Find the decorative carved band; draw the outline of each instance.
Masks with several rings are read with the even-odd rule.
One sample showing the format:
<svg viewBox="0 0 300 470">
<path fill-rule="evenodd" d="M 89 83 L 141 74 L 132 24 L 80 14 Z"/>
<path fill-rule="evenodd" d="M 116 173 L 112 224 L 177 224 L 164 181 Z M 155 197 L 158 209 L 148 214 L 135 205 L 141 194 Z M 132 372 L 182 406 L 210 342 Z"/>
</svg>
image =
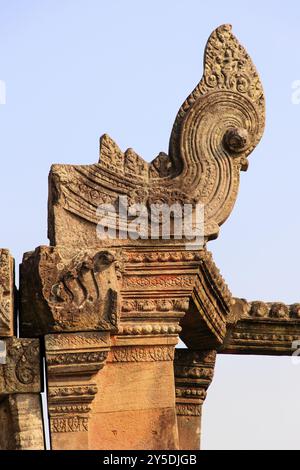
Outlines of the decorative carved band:
<svg viewBox="0 0 300 470">
<path fill-rule="evenodd" d="M 40 396 L 36 393 L 16 393 L 6 397 L 7 410 L 10 417 L 10 421 L 12 428 L 13 440 L 14 442 L 11 450 L 44 450 L 44 441 L 43 422 Z M 1 432 L 8 431 L 1 428 Z"/>
<path fill-rule="evenodd" d="M 102 352 L 88 352 L 72 353 L 68 352 L 68 353 L 57 354 L 48 357 L 48 361 L 47 362 L 49 366 L 56 365 L 70 365 L 74 364 L 76 365 L 81 364 L 85 364 L 102 363 L 107 357 L 108 351 L 104 351 Z"/>
<path fill-rule="evenodd" d="M 48 395 L 51 399 L 65 397 L 69 397 L 73 399 L 74 397 L 78 397 L 91 396 L 96 395 L 97 391 L 97 387 L 94 383 L 90 385 L 82 385 L 84 386 L 79 385 L 75 386 L 71 385 L 72 386 L 58 387 L 51 387 L 48 392 Z"/>
<path fill-rule="evenodd" d="M 188 310 L 189 304 L 189 300 L 188 296 L 183 298 L 169 299 L 164 298 L 152 299 L 140 299 L 124 300 L 122 304 L 122 311 L 126 313 L 127 312 L 141 312 L 145 313 L 150 312 L 177 312 L 175 311 L 183 312 Z"/>
<path fill-rule="evenodd" d="M 119 326 L 118 333 L 120 335 L 166 335 L 164 334 L 176 335 L 181 332 L 181 328 L 178 324 L 172 323 L 169 324 L 165 322 L 157 323 L 139 323 L 141 324 L 136 323 L 128 324 L 124 322 Z"/>
<path fill-rule="evenodd" d="M 154 250 L 144 251 L 138 251 L 133 250 L 124 252 L 125 261 L 128 263 L 132 263 L 134 264 L 141 263 L 145 264 L 150 263 L 156 263 L 160 265 L 163 263 L 173 263 L 177 262 L 181 263 L 184 262 L 199 261 L 202 257 L 202 252 L 189 250 L 179 250 L 167 251 L 163 250 L 159 251 Z"/>
<path fill-rule="evenodd" d="M 185 275 L 162 274 L 159 276 L 150 276 L 148 275 L 124 277 L 123 284 L 123 289 L 133 288 L 136 290 L 143 289 L 170 288 L 174 287 L 181 288 L 189 288 L 193 287 L 195 280 L 193 276 Z"/>
<path fill-rule="evenodd" d="M 133 347 L 134 346 L 112 348 L 111 357 L 111 362 L 142 362 L 165 361 L 174 361 L 174 346 L 157 346 L 153 345 L 152 347 L 143 346 L 137 347 L 139 346 Z"/>
</svg>

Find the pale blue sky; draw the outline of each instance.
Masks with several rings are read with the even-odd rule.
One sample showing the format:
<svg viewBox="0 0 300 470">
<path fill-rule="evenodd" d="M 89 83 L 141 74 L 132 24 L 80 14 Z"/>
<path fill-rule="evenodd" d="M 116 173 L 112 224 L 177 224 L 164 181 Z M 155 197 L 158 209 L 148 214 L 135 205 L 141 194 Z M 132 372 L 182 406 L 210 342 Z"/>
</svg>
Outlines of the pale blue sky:
<svg viewBox="0 0 300 470">
<path fill-rule="evenodd" d="M 161 151 L 167 151 L 170 132 L 178 107 L 202 76 L 202 57 L 205 43 L 211 31 L 221 23 L 231 23 L 235 34 L 246 47 L 258 69 L 264 85 L 267 103 L 267 126 L 262 142 L 251 156 L 248 173 L 242 174 L 239 197 L 234 212 L 221 230 L 219 239 L 208 244 L 218 265 L 234 295 L 257 299 L 291 302 L 300 301 L 299 271 L 300 253 L 298 238 L 300 231 L 300 214 L 298 209 L 300 198 L 300 157 L 299 153 L 300 107 L 291 103 L 292 81 L 300 79 L 300 4 L 295 0 L 264 2 L 256 0 L 246 1 L 146 0 L 0 0 L 0 79 L 5 80 L 7 89 L 7 105 L 0 105 L 0 211 L 1 215 L 0 246 L 10 248 L 19 263 L 23 252 L 47 243 L 47 177 L 51 163 L 94 163 L 98 157 L 98 138 L 107 131 L 123 149 L 131 146 L 147 160 L 151 160 Z M 298 425 L 300 418 L 300 366 L 292 365 L 289 358 L 244 357 L 223 357 L 219 356 L 215 376 L 206 401 L 203 422 L 203 448 L 300 448 Z"/>
</svg>

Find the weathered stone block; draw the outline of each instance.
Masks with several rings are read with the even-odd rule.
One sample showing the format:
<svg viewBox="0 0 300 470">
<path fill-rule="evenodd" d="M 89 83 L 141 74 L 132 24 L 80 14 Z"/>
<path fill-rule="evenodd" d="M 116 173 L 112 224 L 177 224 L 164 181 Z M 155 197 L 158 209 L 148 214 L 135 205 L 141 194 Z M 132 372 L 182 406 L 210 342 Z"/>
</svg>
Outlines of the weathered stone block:
<svg viewBox="0 0 300 470">
<path fill-rule="evenodd" d="M 21 298 L 20 327 L 22 336 L 30 337 L 53 332 L 67 331 L 115 330 L 117 325 L 119 312 L 119 298 L 114 254 L 108 251 L 80 250 L 75 251 L 64 248 L 41 246 L 33 252 L 25 254 L 21 267 L 20 294 Z"/>
<path fill-rule="evenodd" d="M 244 299 L 239 299 L 235 298 L 233 303 L 230 318 L 234 318 L 234 322 L 230 324 L 225 338 L 219 352 L 223 353 L 238 354 L 257 354 L 280 355 L 290 355 L 299 348 L 300 328 L 300 303 L 295 303 L 291 305 L 287 305 L 282 302 L 266 302 L 260 301 L 248 302 Z"/>
</svg>

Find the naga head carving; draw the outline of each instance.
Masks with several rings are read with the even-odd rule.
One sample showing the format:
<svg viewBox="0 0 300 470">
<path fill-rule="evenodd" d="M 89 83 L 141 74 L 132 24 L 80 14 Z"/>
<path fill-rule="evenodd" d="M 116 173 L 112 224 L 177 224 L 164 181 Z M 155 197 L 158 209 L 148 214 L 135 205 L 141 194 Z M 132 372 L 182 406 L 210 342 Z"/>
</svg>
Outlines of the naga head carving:
<svg viewBox="0 0 300 470">
<path fill-rule="evenodd" d="M 205 49 L 203 77 L 179 109 L 171 134 L 168 154 L 162 152 L 150 163 L 146 163 L 132 148 L 122 152 L 117 145 L 107 134 L 100 139 L 100 159 L 98 164 L 77 166 L 53 165 L 50 176 L 49 215 L 49 237 L 52 244 L 99 245 L 96 234 L 95 226 L 98 222 L 97 207 L 102 204 L 109 204 L 113 209 L 117 206 L 121 196 L 127 196 L 128 204 L 139 203 L 148 207 L 154 204 L 193 204 L 202 203 L 204 208 L 204 241 L 216 238 L 220 226 L 231 213 L 238 193 L 240 171 L 248 168 L 248 157 L 260 140 L 264 129 L 265 115 L 265 106 L 262 86 L 255 68 L 248 54 L 232 33 L 230 25 L 222 25 L 211 34 Z M 120 225 L 128 223 L 119 215 Z M 67 227 L 72 227 L 72 234 L 68 233 Z"/>
<path fill-rule="evenodd" d="M 182 189 L 188 192 L 195 200 L 203 202 L 205 213 L 205 236 L 209 239 L 217 236 L 219 227 L 230 215 L 237 196 L 240 170 L 247 170 L 248 164 L 247 158 L 261 139 L 263 133 L 265 120 L 265 104 L 263 90 L 259 77 L 250 57 L 232 33 L 230 25 L 222 25 L 212 33 L 207 43 L 204 55 L 204 71 L 202 79 L 185 101 L 178 112 L 171 134 L 169 152 L 175 177 Z"/>
</svg>

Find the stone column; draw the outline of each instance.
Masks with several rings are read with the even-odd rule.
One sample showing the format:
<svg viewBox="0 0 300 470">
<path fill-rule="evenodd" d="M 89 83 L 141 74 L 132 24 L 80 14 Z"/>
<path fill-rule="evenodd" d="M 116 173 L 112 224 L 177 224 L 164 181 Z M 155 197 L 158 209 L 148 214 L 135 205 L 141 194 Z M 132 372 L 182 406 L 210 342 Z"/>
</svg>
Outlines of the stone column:
<svg viewBox="0 0 300 470">
<path fill-rule="evenodd" d="M 14 315 L 15 303 L 14 268 L 14 261 L 8 250 L 4 249 L 0 249 L 0 338 L 9 337 L 13 336 L 15 332 L 15 320 Z"/>
<path fill-rule="evenodd" d="M 44 441 L 40 394 L 41 390 L 40 377 L 40 360 L 39 339 L 18 339 L 14 337 L 10 337 L 2 340 L 0 342 L 5 345 L 5 354 L 2 354 L 0 368 L 0 450 L 39 450 L 44 449 Z"/>
<path fill-rule="evenodd" d="M 14 274 L 14 261 L 7 249 L 0 249 L 0 450 L 39 450 L 44 449 L 43 423 L 41 410 L 40 351 L 38 339 L 19 339 L 15 337 L 15 297 Z"/>
<path fill-rule="evenodd" d="M 195 351 L 187 349 L 176 349 L 175 354 L 174 368 L 176 392 L 176 406 L 179 440 L 179 445 L 181 450 L 200 450 L 201 426 L 202 405 L 205 399 L 207 390 L 213 378 L 216 355 L 216 351 Z"/>
<path fill-rule="evenodd" d="M 92 403 L 98 391 L 98 387 L 95 378 L 98 371 L 104 366 L 109 349 L 109 333 L 91 332 L 79 333 L 52 334 L 46 336 L 45 341 L 48 393 L 48 407 L 50 423 L 51 443 L 52 450 L 73 449 L 89 449 L 89 443 L 91 436 L 89 432 L 89 421 Z"/>
<path fill-rule="evenodd" d="M 226 331 L 225 324 L 230 305 L 230 294 L 206 250 L 198 251 L 159 246 L 153 247 L 111 247 L 107 250 L 93 248 L 75 251 L 64 247 L 41 247 L 24 257 L 21 272 L 21 331 L 26 335 L 45 335 L 45 344 L 48 379 L 48 395 L 52 448 L 109 449 L 179 449 L 175 396 L 175 387 L 173 367 L 174 351 L 179 335 L 190 345 L 199 344 L 204 340 L 213 348 L 220 344 Z"/>
</svg>

